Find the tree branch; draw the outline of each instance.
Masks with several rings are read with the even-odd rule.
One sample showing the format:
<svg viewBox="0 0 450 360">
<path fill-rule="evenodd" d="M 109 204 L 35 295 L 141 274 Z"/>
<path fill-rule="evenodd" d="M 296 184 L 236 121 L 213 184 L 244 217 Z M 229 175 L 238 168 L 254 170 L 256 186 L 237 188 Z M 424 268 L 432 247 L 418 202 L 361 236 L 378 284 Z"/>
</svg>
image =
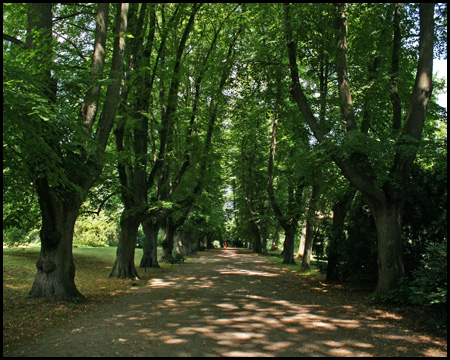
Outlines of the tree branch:
<svg viewBox="0 0 450 360">
<path fill-rule="evenodd" d="M 427 107 L 431 94 L 433 85 L 432 80 L 433 52 L 434 30 L 434 3 L 420 3 L 420 29 L 419 52 L 419 57 L 415 82 L 411 101 L 403 130 L 402 135 L 396 142 L 396 153 L 391 173 L 399 175 L 406 181 L 409 176 L 411 166 L 415 158 L 420 139 L 422 135 Z M 404 151 L 406 146 L 409 151 Z"/>
<path fill-rule="evenodd" d="M 27 45 L 22 41 L 12 36 L 8 35 L 4 33 L 3 34 L 3 39 L 11 42 L 19 46 L 24 49 L 28 49 Z"/>
<path fill-rule="evenodd" d="M 393 49 L 391 65 L 391 100 L 393 107 L 393 129 L 398 131 L 401 127 L 401 104 L 399 94 L 398 84 L 397 83 L 399 75 L 399 57 L 401 46 L 401 34 L 400 30 L 401 12 L 401 4 L 396 2 L 394 13 L 394 18 L 393 22 L 394 32 Z"/>
<path fill-rule="evenodd" d="M 100 213 L 100 212 L 107 201 L 113 196 L 119 193 L 120 192 L 114 192 L 110 194 L 101 202 L 97 211 L 84 211 L 79 213 L 80 215 L 83 214 L 90 213 L 97 214 L 98 217 Z"/>
<path fill-rule="evenodd" d="M 353 103 L 349 83 L 347 69 L 347 27 L 348 21 L 347 17 L 348 3 L 344 4 L 336 4 L 336 17 L 335 21 L 336 43 L 336 64 L 338 80 L 338 91 L 341 102 L 340 106 L 342 115 L 346 125 L 346 131 L 356 130 L 357 126 L 353 109 Z"/>
<path fill-rule="evenodd" d="M 350 160 L 342 158 L 339 154 L 339 148 L 325 137 L 325 133 L 313 114 L 306 97 L 299 83 L 299 76 L 297 67 L 296 52 L 295 44 L 293 40 L 293 34 L 290 13 L 290 4 L 284 4 L 284 11 L 286 36 L 292 83 L 290 91 L 299 108 L 306 122 L 317 140 L 325 146 L 332 159 L 341 170 L 343 175 L 356 187 L 362 191 L 381 200 L 385 197 L 382 192 L 373 186 L 373 180 L 362 168 L 358 169 L 358 163 L 355 164 Z M 347 125 L 347 130 L 356 128 L 351 117 L 346 119 Z M 368 163 L 363 164 L 368 166 Z"/>
</svg>

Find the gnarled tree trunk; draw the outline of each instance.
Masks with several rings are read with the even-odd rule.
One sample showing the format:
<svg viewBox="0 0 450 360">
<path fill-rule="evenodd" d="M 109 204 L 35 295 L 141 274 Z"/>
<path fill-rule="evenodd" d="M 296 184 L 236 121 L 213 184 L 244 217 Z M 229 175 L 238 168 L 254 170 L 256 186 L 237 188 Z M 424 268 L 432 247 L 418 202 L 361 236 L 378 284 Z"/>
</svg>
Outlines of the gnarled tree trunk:
<svg viewBox="0 0 450 360">
<path fill-rule="evenodd" d="M 375 202 L 365 198 L 366 202 L 368 203 L 375 221 L 377 231 L 378 247 L 378 279 L 376 292 L 380 294 L 384 294 L 398 286 L 399 281 L 405 274 L 403 256 L 403 243 L 401 219 L 401 214 L 403 206 L 402 202 L 391 201 L 386 203 Z"/>
<path fill-rule="evenodd" d="M 39 258 L 36 263 L 37 272 L 29 296 L 39 298 L 41 297 L 67 301 L 76 301 L 84 298 L 82 294 L 77 290 L 74 280 L 75 274 L 75 266 L 73 260 L 72 248 L 73 240 L 73 231 L 75 223 L 81 203 L 80 199 L 75 199 L 63 201 L 57 199 L 55 195 L 51 193 L 45 179 L 40 179 L 38 188 L 40 206 L 42 211 L 42 227 L 40 232 L 41 242 L 41 249 Z"/>
</svg>

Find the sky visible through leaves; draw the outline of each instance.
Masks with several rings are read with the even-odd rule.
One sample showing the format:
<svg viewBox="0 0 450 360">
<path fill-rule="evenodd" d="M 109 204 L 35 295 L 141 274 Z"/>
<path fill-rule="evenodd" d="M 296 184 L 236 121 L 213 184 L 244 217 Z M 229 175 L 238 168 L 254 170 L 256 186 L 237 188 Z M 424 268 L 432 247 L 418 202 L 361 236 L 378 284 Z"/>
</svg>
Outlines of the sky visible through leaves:
<svg viewBox="0 0 450 360">
<path fill-rule="evenodd" d="M 447 86 L 447 60 L 439 60 L 435 59 L 433 63 L 433 72 L 440 78 L 445 78 L 446 84 Z M 447 91 L 446 91 L 444 92 L 443 92 L 437 96 L 438 102 L 438 104 L 442 106 L 443 107 L 447 108 Z"/>
</svg>

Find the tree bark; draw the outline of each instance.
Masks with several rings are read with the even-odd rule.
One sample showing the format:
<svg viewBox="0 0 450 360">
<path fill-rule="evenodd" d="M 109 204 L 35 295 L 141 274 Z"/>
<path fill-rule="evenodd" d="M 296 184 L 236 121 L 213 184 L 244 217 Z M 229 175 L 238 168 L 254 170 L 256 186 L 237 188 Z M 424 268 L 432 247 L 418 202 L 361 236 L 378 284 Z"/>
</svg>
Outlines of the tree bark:
<svg viewBox="0 0 450 360">
<path fill-rule="evenodd" d="M 63 202 L 53 193 L 48 185 L 46 178 L 38 180 L 37 189 L 42 215 L 42 227 L 40 232 L 41 244 L 41 249 L 39 258 L 36 263 L 37 272 L 30 293 L 30 297 L 41 298 L 52 298 L 57 300 L 72 301 L 76 301 L 85 298 L 77 289 L 74 282 L 75 272 L 75 268 L 72 251 L 73 235 L 73 231 L 75 223 L 81 203 L 80 198 L 67 198 Z"/>
<path fill-rule="evenodd" d="M 163 231 L 162 252 L 162 257 L 164 257 L 172 254 L 173 250 L 175 227 L 175 225 L 173 221 L 170 217 L 165 218 L 165 222 L 162 226 Z"/>
<path fill-rule="evenodd" d="M 112 270 L 109 277 L 116 277 L 122 279 L 139 279 L 139 276 L 136 270 L 134 261 L 137 235 L 141 220 L 139 216 L 134 215 L 132 210 L 125 209 L 122 213 L 120 221 L 120 225 L 121 229 L 116 259 Z"/>
<path fill-rule="evenodd" d="M 116 24 L 116 28 L 115 32 L 117 37 L 114 42 L 114 46 L 111 69 L 110 78 L 113 82 L 107 89 L 105 102 L 102 111 L 96 130 L 95 139 L 99 145 L 99 149 L 104 150 L 106 146 L 116 116 L 122 77 L 123 73 L 123 69 L 125 46 L 125 40 L 123 36 L 127 32 L 128 9 L 128 3 L 118 3 L 117 7 Z"/>
<path fill-rule="evenodd" d="M 317 183 L 312 186 L 312 193 L 311 197 L 307 216 L 306 221 L 306 226 L 305 243 L 303 255 L 302 260 L 301 271 L 310 271 L 310 262 L 312 254 L 312 250 L 314 235 L 315 230 L 317 221 L 316 216 L 317 204 L 319 199 L 320 191 L 320 187 Z"/>
<path fill-rule="evenodd" d="M 258 253 L 262 253 L 261 240 L 261 228 L 259 222 L 253 209 L 253 188 L 254 182 L 253 178 L 254 164 L 257 151 L 257 142 L 255 138 L 254 149 L 249 166 L 248 167 L 248 181 L 245 187 L 246 197 L 247 197 L 246 202 L 248 211 L 250 218 L 250 222 L 251 232 L 253 239 L 251 243 L 252 248 L 250 249 Z M 256 127 L 257 129 L 259 125 L 259 121 L 257 121 Z M 242 153 L 243 158 L 245 158 L 245 153 Z M 243 161 L 245 164 L 245 159 Z"/>
<path fill-rule="evenodd" d="M 262 247 L 261 252 L 262 250 L 262 254 L 266 255 L 268 252 L 267 248 L 268 230 L 268 220 L 267 216 L 265 216 L 261 227 L 261 233 Z M 264 206 L 264 211 L 262 215 L 264 216 L 265 214 L 265 208 Z"/>
<path fill-rule="evenodd" d="M 403 203 L 399 202 L 391 202 L 383 204 L 377 203 L 372 203 L 368 198 L 365 199 L 370 207 L 376 224 L 378 245 L 378 280 L 376 292 L 380 294 L 384 294 L 393 289 L 397 288 L 399 281 L 404 275 L 403 247 L 401 215 Z"/>
<path fill-rule="evenodd" d="M 158 238 L 159 226 L 157 219 L 147 219 L 142 222 L 142 225 L 145 237 L 143 244 L 143 255 L 140 264 L 139 268 L 148 268 L 152 267 L 156 268 L 160 268 L 157 257 L 157 242 Z"/>
<path fill-rule="evenodd" d="M 307 223 L 306 218 L 305 219 L 303 222 L 303 224 L 299 241 L 299 246 L 297 256 L 296 254 L 295 259 L 297 259 L 302 258 L 305 250 L 306 234 Z"/>
<path fill-rule="evenodd" d="M 100 75 L 103 73 L 106 56 L 107 22 L 109 11 L 110 3 L 99 3 L 96 22 L 97 23 L 95 35 L 94 48 L 91 69 L 91 77 L 95 84 L 88 91 L 85 97 L 84 102 L 81 107 L 80 115 L 81 119 L 85 124 L 90 134 L 98 109 L 98 105 L 101 87 L 98 83 Z"/>
<path fill-rule="evenodd" d="M 284 257 L 283 258 L 283 264 L 296 264 L 293 254 L 294 254 L 294 246 L 296 230 L 296 226 L 291 226 L 286 229 L 285 230 L 285 237 L 283 253 Z"/>
<path fill-rule="evenodd" d="M 393 49 L 391 65 L 391 100 L 393 107 L 393 129 L 398 131 L 401 127 L 401 103 L 399 95 L 398 81 L 399 79 L 399 68 L 401 45 L 401 3 L 396 3 L 395 5 L 393 26 L 394 28 Z"/>
</svg>

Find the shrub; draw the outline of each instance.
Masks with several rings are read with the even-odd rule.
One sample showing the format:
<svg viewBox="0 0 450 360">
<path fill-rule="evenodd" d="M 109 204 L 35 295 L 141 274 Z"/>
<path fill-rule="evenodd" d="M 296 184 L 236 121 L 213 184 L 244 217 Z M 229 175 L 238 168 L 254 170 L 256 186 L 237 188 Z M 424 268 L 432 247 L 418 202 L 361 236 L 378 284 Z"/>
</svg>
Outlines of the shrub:
<svg viewBox="0 0 450 360">
<path fill-rule="evenodd" d="M 142 226 L 139 226 L 139 228 L 136 241 L 136 247 L 138 248 L 142 248 L 144 243 L 145 237 L 145 235 L 143 231 Z"/>
<path fill-rule="evenodd" d="M 29 231 L 15 227 L 9 227 L 3 230 L 3 244 L 9 247 L 30 245 L 30 243 L 37 242 L 39 241 L 39 229 L 34 229 Z"/>
<path fill-rule="evenodd" d="M 117 246 L 119 237 L 119 231 L 116 219 L 111 219 L 102 213 L 98 216 L 92 217 L 79 217 L 76 223 L 74 233 L 74 245 L 80 247 L 113 246 Z"/>
<path fill-rule="evenodd" d="M 403 305 L 407 305 L 411 303 L 411 298 L 412 292 L 409 281 L 407 277 L 402 277 L 399 282 L 399 287 L 396 289 L 390 291 L 386 294 L 381 295 L 374 293 L 370 295 L 371 300 L 378 302 L 385 303 Z"/>
<path fill-rule="evenodd" d="M 443 242 L 427 246 L 426 252 L 420 262 L 420 267 L 413 272 L 415 278 L 411 283 L 411 302 L 415 304 L 426 306 L 430 311 L 432 319 L 438 327 L 445 327 L 447 320 L 447 312 L 446 308 L 447 304 L 447 241 L 446 238 Z"/>
<path fill-rule="evenodd" d="M 409 281 L 407 277 L 403 277 L 400 281 L 398 288 L 383 295 L 372 294 L 370 298 L 375 301 L 385 303 L 404 305 L 410 304 L 423 306 L 428 310 L 430 323 L 434 324 L 440 330 L 446 331 L 447 316 L 447 242 L 446 239 L 441 243 L 428 245 L 418 268 L 412 272 L 414 277 L 413 281 Z"/>
<path fill-rule="evenodd" d="M 183 255 L 178 253 L 174 253 L 176 254 L 169 254 L 163 257 L 162 260 L 163 262 L 172 264 L 179 264 L 183 263 L 185 259 Z"/>
</svg>

